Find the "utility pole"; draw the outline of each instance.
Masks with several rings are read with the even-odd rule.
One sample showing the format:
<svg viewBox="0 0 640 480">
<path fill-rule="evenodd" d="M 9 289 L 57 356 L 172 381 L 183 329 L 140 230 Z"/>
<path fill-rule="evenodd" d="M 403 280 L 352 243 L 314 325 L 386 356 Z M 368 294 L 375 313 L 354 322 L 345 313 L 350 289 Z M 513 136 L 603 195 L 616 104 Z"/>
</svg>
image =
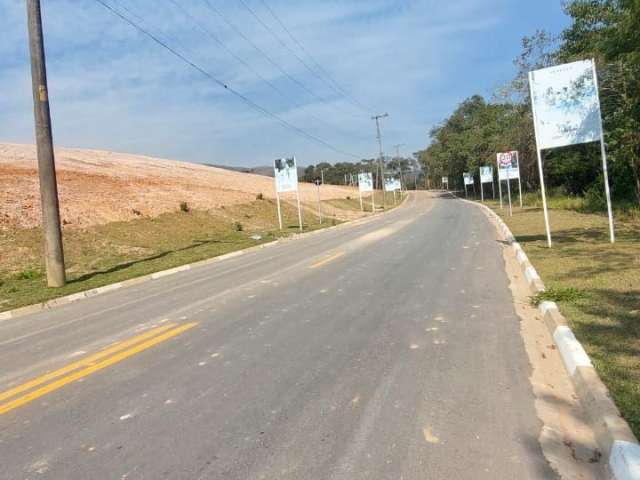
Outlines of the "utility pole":
<svg viewBox="0 0 640 480">
<path fill-rule="evenodd" d="M 66 282 L 62 234 L 60 222 L 59 206 L 48 95 L 40 0 L 27 0 L 28 29 L 31 65 L 36 140 L 39 178 L 47 280 L 49 287 L 63 287 Z"/>
<path fill-rule="evenodd" d="M 380 119 L 388 117 L 388 113 L 376 115 L 371 117 L 372 120 L 375 120 L 376 124 L 376 134 L 378 142 L 379 148 L 379 163 L 381 183 L 383 203 L 383 210 L 386 210 L 386 203 L 384 187 L 384 160 L 383 147 L 380 126 Z"/>
</svg>

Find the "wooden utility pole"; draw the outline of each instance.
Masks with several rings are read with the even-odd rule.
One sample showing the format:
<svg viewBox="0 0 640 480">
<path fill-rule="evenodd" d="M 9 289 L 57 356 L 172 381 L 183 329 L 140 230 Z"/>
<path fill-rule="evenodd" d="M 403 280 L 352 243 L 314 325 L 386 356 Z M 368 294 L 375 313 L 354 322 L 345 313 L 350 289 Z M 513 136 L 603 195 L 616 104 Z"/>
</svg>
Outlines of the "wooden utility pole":
<svg viewBox="0 0 640 480">
<path fill-rule="evenodd" d="M 58 196 L 48 94 L 40 2 L 39 0 L 27 0 L 27 11 L 34 108 L 35 128 L 42 213 L 42 224 L 44 236 L 45 258 L 48 287 L 61 287 L 65 285 L 66 280 L 62 236 L 60 221 Z"/>
</svg>

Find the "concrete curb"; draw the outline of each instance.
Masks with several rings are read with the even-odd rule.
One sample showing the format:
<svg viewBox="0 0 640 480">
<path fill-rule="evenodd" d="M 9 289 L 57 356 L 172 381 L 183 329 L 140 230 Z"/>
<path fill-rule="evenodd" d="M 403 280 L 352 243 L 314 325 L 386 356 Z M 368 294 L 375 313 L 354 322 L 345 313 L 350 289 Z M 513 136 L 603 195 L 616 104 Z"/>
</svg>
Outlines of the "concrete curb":
<svg viewBox="0 0 640 480">
<path fill-rule="evenodd" d="M 544 301 L 538 307 L 560 353 L 563 362 L 582 405 L 586 411 L 596 436 L 597 443 L 605 457 L 607 473 L 610 478 L 616 480 L 640 480 L 640 444 L 612 400 L 608 390 L 598 375 L 588 355 L 571 330 L 555 302 Z M 503 235 L 513 251 L 531 290 L 536 294 L 545 291 L 543 282 L 535 269 L 530 263 L 526 254 L 502 219 L 488 206 L 461 198 L 460 200 L 481 207 Z"/>
<path fill-rule="evenodd" d="M 408 194 L 395 208 L 359 218 L 354 220 L 346 221 L 340 224 L 304 233 L 295 233 L 288 237 L 284 237 L 273 241 L 220 255 L 199 261 L 144 275 L 119 282 L 59 297 L 48 301 L 6 311 L 0 313 L 0 322 L 47 310 L 58 306 L 65 305 L 101 294 L 154 280 L 202 266 L 208 265 L 246 254 L 258 250 L 309 236 L 336 229 L 356 226 L 367 223 L 382 215 L 387 214 L 404 205 L 408 199 Z"/>
</svg>

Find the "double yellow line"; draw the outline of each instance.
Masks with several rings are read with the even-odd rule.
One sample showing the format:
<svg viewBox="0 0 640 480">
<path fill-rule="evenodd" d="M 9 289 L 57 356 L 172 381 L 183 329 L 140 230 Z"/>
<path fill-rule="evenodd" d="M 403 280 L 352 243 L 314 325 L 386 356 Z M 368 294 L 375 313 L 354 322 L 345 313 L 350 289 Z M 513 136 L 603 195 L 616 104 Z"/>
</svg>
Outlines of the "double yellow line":
<svg viewBox="0 0 640 480">
<path fill-rule="evenodd" d="M 143 351 L 180 334 L 194 327 L 198 323 L 189 323 L 181 325 L 173 323 L 155 328 L 135 337 L 125 340 L 103 350 L 54 371 L 32 379 L 20 385 L 0 393 L 0 415 L 27 404 L 72 382 L 76 381 Z"/>
</svg>

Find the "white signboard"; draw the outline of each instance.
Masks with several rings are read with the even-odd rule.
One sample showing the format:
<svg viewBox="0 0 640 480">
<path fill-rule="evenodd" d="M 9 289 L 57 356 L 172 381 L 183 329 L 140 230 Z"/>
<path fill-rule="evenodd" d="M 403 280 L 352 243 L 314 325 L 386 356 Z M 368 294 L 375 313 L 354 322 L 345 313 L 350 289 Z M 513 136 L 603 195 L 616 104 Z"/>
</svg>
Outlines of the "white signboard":
<svg viewBox="0 0 640 480">
<path fill-rule="evenodd" d="M 276 192 L 281 193 L 294 191 L 298 191 L 298 181 L 296 160 L 293 156 L 292 158 L 280 159 L 276 159 L 274 162 L 274 168 Z"/>
<path fill-rule="evenodd" d="M 489 166 L 481 166 L 480 169 L 480 179 L 481 183 L 492 183 L 493 181 L 493 167 Z"/>
<path fill-rule="evenodd" d="M 369 192 L 373 192 L 373 177 L 371 173 L 358 173 L 358 181 L 359 191 L 362 193 Z"/>
<path fill-rule="evenodd" d="M 498 171 L 499 181 L 511 179 L 519 179 L 520 177 L 518 155 L 517 151 L 498 153 L 497 156 Z"/>
<path fill-rule="evenodd" d="M 467 172 L 463 173 L 464 184 L 467 185 L 474 185 L 474 181 L 473 174 L 471 173 L 465 173 Z"/>
<path fill-rule="evenodd" d="M 385 179 L 384 185 L 385 187 L 385 191 L 390 192 L 394 191 L 401 190 L 401 185 L 399 179 L 392 177 L 388 177 L 386 178 Z"/>
<path fill-rule="evenodd" d="M 448 187 L 448 177 L 444 176 L 442 178 L 442 185 L 447 184 Z"/>
<path fill-rule="evenodd" d="M 530 72 L 531 94 L 535 115 L 536 133 L 538 145 L 540 150 L 570 145 L 598 141 L 602 138 L 600 108 L 593 61 L 585 60 Z"/>
</svg>

